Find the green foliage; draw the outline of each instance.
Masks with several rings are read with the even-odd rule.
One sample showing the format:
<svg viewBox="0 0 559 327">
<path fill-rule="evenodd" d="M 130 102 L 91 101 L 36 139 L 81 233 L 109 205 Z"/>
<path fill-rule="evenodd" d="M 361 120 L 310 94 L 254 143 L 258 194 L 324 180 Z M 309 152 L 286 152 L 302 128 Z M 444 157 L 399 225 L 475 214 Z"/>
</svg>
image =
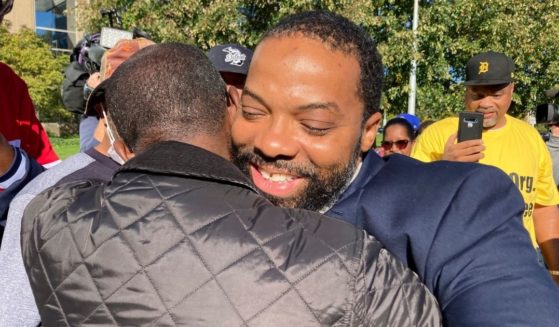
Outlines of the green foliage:
<svg viewBox="0 0 559 327">
<path fill-rule="evenodd" d="M 63 160 L 72 155 L 80 152 L 79 136 L 73 135 L 75 136 L 63 137 L 59 137 L 49 136 L 49 140 L 55 151 L 59 157 L 59 159 Z"/>
<path fill-rule="evenodd" d="M 447 116 L 463 109 L 463 88 L 461 84 L 465 77 L 465 64 L 470 57 L 477 53 L 489 50 L 502 51 L 512 57 L 517 66 L 515 99 L 516 105 L 510 113 L 520 116 L 534 108 L 536 104 L 547 101 L 542 92 L 557 83 L 556 78 L 559 74 L 559 0 L 541 1 L 511 0 L 420 0 L 420 19 L 417 37 L 418 50 L 415 54 L 412 46 L 414 38 L 411 28 L 413 1 L 377 0 L 286 0 L 282 1 L 262 0 L 165 0 L 98 0 L 78 9 L 87 19 L 85 26 L 90 31 L 96 31 L 109 24 L 99 16 L 99 9 L 118 8 L 122 11 L 123 28 L 129 29 L 135 26 L 150 32 L 157 42 L 177 41 L 195 44 L 205 50 L 216 44 L 228 42 L 237 42 L 249 47 L 254 47 L 263 33 L 285 15 L 302 10 L 315 9 L 327 9 L 344 15 L 362 26 L 377 41 L 386 69 L 383 103 L 385 114 L 389 116 L 406 111 L 409 91 L 408 83 L 412 57 L 417 60 L 417 112 L 420 117 L 434 119 Z"/>
<path fill-rule="evenodd" d="M 0 26 L 0 60 L 8 65 L 27 83 L 30 94 L 41 121 L 66 121 L 72 119 L 72 115 L 65 110 L 61 105 L 60 98 L 60 87 L 63 79 L 62 70 L 67 59 L 67 56 L 55 57 L 46 43 L 31 30 L 27 29 L 23 29 L 14 34 L 10 34 L 5 27 Z"/>
</svg>

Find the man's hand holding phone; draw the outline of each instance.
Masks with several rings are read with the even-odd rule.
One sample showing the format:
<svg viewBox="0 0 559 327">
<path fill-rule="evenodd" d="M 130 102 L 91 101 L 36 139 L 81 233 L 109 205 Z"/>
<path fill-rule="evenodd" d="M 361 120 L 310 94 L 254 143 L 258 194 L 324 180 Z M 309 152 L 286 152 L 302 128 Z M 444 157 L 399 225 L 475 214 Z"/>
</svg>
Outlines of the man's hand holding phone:
<svg viewBox="0 0 559 327">
<path fill-rule="evenodd" d="M 477 162 L 484 157 L 483 151 L 485 150 L 482 139 L 477 139 L 469 140 L 457 143 L 457 134 L 452 134 L 446 142 L 443 155 L 442 160 L 454 161 L 467 162 Z"/>
</svg>

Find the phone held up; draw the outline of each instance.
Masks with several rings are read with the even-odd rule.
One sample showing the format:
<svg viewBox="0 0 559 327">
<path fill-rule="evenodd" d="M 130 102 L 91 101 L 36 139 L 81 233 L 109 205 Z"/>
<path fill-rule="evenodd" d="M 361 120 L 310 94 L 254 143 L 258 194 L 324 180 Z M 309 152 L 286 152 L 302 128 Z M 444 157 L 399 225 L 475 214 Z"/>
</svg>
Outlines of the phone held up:
<svg viewBox="0 0 559 327">
<path fill-rule="evenodd" d="M 457 136 L 458 142 L 468 141 L 466 140 L 480 139 L 482 138 L 483 120 L 483 114 L 476 112 L 460 112 L 459 115 L 458 133 Z"/>
</svg>

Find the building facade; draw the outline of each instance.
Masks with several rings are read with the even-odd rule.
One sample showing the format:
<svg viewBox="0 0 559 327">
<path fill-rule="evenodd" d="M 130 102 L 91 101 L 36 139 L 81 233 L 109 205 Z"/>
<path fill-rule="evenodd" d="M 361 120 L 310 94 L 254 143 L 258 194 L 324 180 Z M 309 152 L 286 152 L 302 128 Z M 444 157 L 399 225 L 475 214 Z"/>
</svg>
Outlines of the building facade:
<svg viewBox="0 0 559 327">
<path fill-rule="evenodd" d="M 58 52 L 69 52 L 83 36 L 83 33 L 78 30 L 75 13 L 76 4 L 78 0 L 16 0 L 14 4 L 12 12 L 5 16 L 5 20 L 9 22 L 9 28 L 11 32 L 16 32 L 22 28 L 28 28 L 32 29 L 51 46 L 52 50 Z"/>
</svg>

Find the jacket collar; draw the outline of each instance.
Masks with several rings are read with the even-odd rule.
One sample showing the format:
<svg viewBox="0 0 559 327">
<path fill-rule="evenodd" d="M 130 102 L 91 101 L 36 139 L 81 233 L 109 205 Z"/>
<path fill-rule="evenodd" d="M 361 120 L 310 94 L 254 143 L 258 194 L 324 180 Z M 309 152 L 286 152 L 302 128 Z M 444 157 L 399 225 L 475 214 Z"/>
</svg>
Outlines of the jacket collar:
<svg viewBox="0 0 559 327">
<path fill-rule="evenodd" d="M 351 183 L 348 187 L 340 196 L 336 202 L 340 202 L 351 196 L 354 192 L 358 192 L 361 188 L 368 184 L 382 169 L 386 164 L 385 159 L 381 158 L 377 153 L 371 150 L 364 155 L 362 165 L 358 174 Z"/>
<path fill-rule="evenodd" d="M 115 176 L 122 172 L 128 172 L 132 171 L 168 175 L 191 177 L 210 180 L 215 180 L 223 182 L 230 183 L 245 187 L 257 193 L 258 191 L 249 179 L 235 166 L 230 162 L 223 158 L 213 153 L 193 145 L 174 141 L 166 141 L 151 145 L 144 151 L 125 163 L 116 173 Z"/>
</svg>

